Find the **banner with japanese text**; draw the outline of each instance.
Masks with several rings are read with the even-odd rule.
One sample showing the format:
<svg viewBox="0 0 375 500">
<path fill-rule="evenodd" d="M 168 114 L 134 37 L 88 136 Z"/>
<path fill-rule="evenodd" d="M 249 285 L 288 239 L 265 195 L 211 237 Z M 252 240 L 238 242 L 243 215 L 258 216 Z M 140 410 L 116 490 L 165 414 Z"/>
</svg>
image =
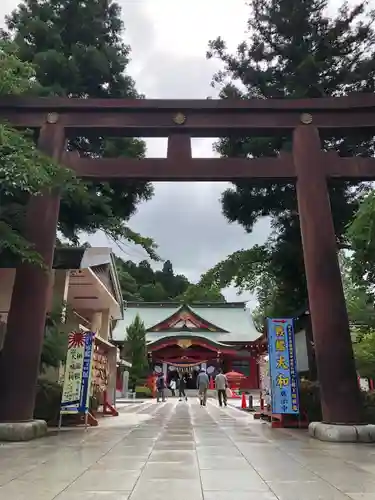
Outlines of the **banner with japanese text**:
<svg viewBox="0 0 375 500">
<path fill-rule="evenodd" d="M 76 331 L 69 334 L 68 341 L 68 346 L 61 404 L 61 414 L 87 413 L 89 406 L 93 352 L 94 338 L 95 333 L 89 332 Z"/>
<path fill-rule="evenodd" d="M 272 411 L 275 414 L 299 414 L 299 400 L 298 375 L 296 361 L 294 335 L 293 319 L 277 319 L 267 318 L 267 324 L 268 338 L 269 362 L 271 385 Z"/>
</svg>

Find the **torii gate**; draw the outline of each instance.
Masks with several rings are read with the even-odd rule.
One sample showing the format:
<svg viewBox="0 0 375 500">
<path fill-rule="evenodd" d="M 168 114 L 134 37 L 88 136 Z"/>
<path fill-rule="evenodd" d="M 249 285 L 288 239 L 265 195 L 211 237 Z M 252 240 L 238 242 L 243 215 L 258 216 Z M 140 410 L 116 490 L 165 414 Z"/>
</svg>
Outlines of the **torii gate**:
<svg viewBox="0 0 375 500">
<path fill-rule="evenodd" d="M 227 181 L 258 179 L 296 183 L 297 195 L 310 307 L 321 393 L 324 422 L 335 424 L 361 424 L 361 405 L 345 303 L 337 255 L 336 241 L 327 186 L 329 177 L 357 181 L 375 179 L 375 159 L 341 158 L 335 153 L 324 153 L 321 148 L 319 130 L 340 131 L 375 126 L 375 95 L 361 95 L 337 98 L 290 100 L 141 100 L 42 98 L 8 98 L 0 100 L 0 118 L 19 128 L 40 129 L 38 147 L 53 158 L 73 168 L 84 179 L 108 180 L 117 179 L 160 181 Z M 18 422 L 32 419 L 35 389 L 43 337 L 47 298 L 50 284 L 49 275 L 45 270 L 22 263 L 17 269 L 8 321 L 8 329 L 0 365 L 0 422 Z M 66 139 L 94 131 L 102 136 L 168 137 L 168 152 L 166 159 L 86 159 L 65 151 Z M 192 159 L 190 137 L 262 136 L 284 132 L 293 132 L 293 153 L 282 153 L 276 158 L 245 159 L 231 158 Z M 59 208 L 59 194 L 54 193 L 31 198 L 27 212 L 27 237 L 43 257 L 47 267 L 51 270 Z"/>
</svg>

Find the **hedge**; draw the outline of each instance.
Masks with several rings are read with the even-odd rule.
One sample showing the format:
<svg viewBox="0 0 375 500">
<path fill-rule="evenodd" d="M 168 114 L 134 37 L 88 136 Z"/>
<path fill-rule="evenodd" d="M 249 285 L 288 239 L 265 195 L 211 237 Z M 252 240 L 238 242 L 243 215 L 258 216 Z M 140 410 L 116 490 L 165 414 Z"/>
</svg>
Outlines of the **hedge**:
<svg viewBox="0 0 375 500">
<path fill-rule="evenodd" d="M 309 422 L 322 420 L 322 416 L 320 399 L 319 386 L 318 382 L 313 382 L 306 380 L 302 380 L 300 383 L 300 410 L 302 415 L 307 417 Z M 363 402 L 363 421 L 371 424 L 375 424 L 375 391 L 365 392 L 361 390 L 361 395 Z"/>
<path fill-rule="evenodd" d="M 136 398 L 141 398 L 139 399 L 146 398 L 151 398 L 152 396 L 152 392 L 150 388 L 145 386 L 136 386 L 135 390 L 136 394 Z"/>
<path fill-rule="evenodd" d="M 52 382 L 42 378 L 39 378 L 37 384 L 37 388 L 34 411 L 34 418 L 44 420 L 51 426 L 57 426 L 59 419 L 61 398 L 62 394 L 62 389 L 61 385 L 55 382 Z"/>
</svg>

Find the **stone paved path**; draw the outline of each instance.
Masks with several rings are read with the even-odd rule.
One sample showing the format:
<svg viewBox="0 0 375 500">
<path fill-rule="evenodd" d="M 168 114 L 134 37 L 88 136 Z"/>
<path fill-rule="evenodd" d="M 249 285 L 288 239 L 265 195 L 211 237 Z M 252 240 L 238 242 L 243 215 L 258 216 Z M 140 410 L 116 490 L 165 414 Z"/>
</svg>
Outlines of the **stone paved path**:
<svg viewBox="0 0 375 500">
<path fill-rule="evenodd" d="M 124 408 L 119 417 L 102 420 L 100 427 L 86 432 L 80 429 L 68 430 L 41 440 L 28 443 L 0 445 L 0 499 L 15 500 L 207 500 L 337 500 L 352 499 L 375 500 L 375 447 L 371 445 L 332 445 L 308 439 L 305 433 L 294 431 L 272 430 L 266 424 L 253 421 L 252 417 L 233 408 L 219 409 L 211 401 L 206 408 L 201 408 L 195 400 L 187 403 L 170 400 L 164 404 L 147 403 Z"/>
</svg>

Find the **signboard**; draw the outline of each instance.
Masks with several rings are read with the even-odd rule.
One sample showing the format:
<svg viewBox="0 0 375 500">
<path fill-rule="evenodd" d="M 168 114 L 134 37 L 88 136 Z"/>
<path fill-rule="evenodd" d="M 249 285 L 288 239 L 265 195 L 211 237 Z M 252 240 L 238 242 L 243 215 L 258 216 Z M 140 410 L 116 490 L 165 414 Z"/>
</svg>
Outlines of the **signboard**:
<svg viewBox="0 0 375 500">
<path fill-rule="evenodd" d="M 370 391 L 370 383 L 368 378 L 359 378 L 359 385 L 361 390 L 366 392 Z"/>
<path fill-rule="evenodd" d="M 259 371 L 260 387 L 262 395 L 267 405 L 271 405 L 271 391 L 270 382 L 269 359 L 268 355 L 264 355 L 259 357 Z"/>
<path fill-rule="evenodd" d="M 93 355 L 94 333 L 78 331 L 69 334 L 68 341 L 68 347 L 65 368 L 65 372 L 61 404 L 61 414 L 66 414 L 87 413 L 89 406 L 92 361 Z"/>
<path fill-rule="evenodd" d="M 267 318 L 269 356 L 269 363 L 271 384 L 272 412 L 275 414 L 299 414 L 299 404 L 298 379 L 295 351 L 294 336 L 293 319 L 277 319 Z"/>
</svg>

